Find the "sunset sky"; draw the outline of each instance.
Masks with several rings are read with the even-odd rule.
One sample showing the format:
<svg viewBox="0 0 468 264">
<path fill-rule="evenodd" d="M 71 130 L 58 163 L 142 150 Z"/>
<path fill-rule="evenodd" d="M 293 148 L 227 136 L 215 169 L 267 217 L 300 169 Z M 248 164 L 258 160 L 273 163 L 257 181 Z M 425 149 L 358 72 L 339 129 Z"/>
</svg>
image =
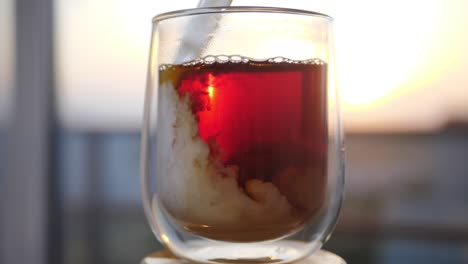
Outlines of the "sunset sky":
<svg viewBox="0 0 468 264">
<path fill-rule="evenodd" d="M 328 13 L 335 17 L 335 26 L 338 82 L 341 92 L 346 128 L 350 131 L 404 131 L 437 129 L 450 119 L 468 121 L 468 36 L 466 32 L 468 21 L 464 16 L 468 7 L 468 0 L 454 0 L 375 1 L 367 0 L 341 1 L 336 0 L 324 1 L 312 0 L 305 6 L 295 6 Z M 198 1 L 110 0 L 56 0 L 56 20 L 57 78 L 60 115 L 63 125 L 72 128 L 99 129 L 137 129 L 140 125 L 152 17 L 158 13 L 193 6 Z M 245 1 L 234 1 L 238 5 L 249 4 Z M 5 26 L 0 25 L 0 33 L 5 31 Z"/>
</svg>

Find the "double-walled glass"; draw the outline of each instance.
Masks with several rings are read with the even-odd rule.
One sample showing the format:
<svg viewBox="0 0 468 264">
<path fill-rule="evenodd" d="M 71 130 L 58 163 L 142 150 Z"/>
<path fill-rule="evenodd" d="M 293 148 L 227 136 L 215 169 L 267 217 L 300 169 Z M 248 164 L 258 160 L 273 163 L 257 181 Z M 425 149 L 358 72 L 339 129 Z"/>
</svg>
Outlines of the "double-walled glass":
<svg viewBox="0 0 468 264">
<path fill-rule="evenodd" d="M 247 262 L 275 263 L 290 262 L 316 252 L 329 237 L 337 219 L 343 194 L 344 177 L 341 127 L 335 83 L 332 19 L 322 14 L 297 10 L 253 7 L 225 7 L 219 8 L 185 10 L 160 15 L 154 18 L 142 139 L 142 188 L 144 208 L 153 231 L 159 240 L 177 256 L 200 262 L 220 263 Z"/>
</svg>

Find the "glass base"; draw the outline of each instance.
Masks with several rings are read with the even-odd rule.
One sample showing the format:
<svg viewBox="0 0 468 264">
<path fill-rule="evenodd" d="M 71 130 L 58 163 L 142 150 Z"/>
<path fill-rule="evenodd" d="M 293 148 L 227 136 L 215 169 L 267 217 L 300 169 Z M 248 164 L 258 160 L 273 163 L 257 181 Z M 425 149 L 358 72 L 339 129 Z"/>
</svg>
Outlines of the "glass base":
<svg viewBox="0 0 468 264">
<path fill-rule="evenodd" d="M 323 250 L 319 250 L 313 254 L 301 260 L 292 263 L 301 264 L 346 264 L 346 262 L 340 257 L 330 252 Z M 210 252 L 216 249 L 205 248 L 204 252 L 199 252 L 201 254 L 205 253 L 204 259 L 208 259 L 208 263 L 241 263 L 245 264 L 252 263 L 284 263 L 283 261 L 270 258 L 258 259 L 251 259 L 243 257 L 239 257 L 229 256 L 229 259 L 223 259 L 219 258 L 217 259 L 209 258 Z M 140 264 L 184 264 L 191 263 L 186 260 L 178 259 L 168 251 L 159 251 L 161 252 L 156 252 L 149 255 L 142 260 Z M 245 256 L 245 254 L 249 252 L 244 250 L 245 251 L 237 251 L 237 255 Z M 258 252 L 257 248 L 250 250 Z"/>
</svg>

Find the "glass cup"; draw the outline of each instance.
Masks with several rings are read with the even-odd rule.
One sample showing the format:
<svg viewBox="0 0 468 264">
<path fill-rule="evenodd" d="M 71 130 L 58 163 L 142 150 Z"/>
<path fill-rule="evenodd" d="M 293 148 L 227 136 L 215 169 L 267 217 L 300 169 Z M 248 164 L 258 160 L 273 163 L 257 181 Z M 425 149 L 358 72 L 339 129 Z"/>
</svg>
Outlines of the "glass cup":
<svg viewBox="0 0 468 264">
<path fill-rule="evenodd" d="M 303 258 L 317 251 L 329 237 L 336 223 L 342 200 L 344 184 L 344 158 L 338 96 L 335 84 L 332 20 L 328 15 L 300 10 L 258 7 L 217 7 L 176 11 L 154 17 L 142 136 L 142 171 L 141 180 L 144 209 L 152 229 L 159 240 L 177 256 L 197 262 L 214 263 L 285 263 Z"/>
</svg>

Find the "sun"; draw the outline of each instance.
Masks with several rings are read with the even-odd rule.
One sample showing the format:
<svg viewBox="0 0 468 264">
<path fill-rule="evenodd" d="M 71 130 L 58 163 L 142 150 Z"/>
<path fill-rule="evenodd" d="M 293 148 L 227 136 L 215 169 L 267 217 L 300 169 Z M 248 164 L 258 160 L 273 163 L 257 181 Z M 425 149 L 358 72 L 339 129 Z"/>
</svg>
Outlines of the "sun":
<svg viewBox="0 0 468 264">
<path fill-rule="evenodd" d="M 347 12 L 345 7 L 341 8 L 343 12 L 336 15 L 337 74 L 344 111 L 368 110 L 386 103 L 400 96 L 409 91 L 418 87 L 417 83 L 425 77 L 418 73 L 418 67 L 422 67 L 421 62 L 431 54 L 431 39 L 437 16 L 437 1 L 424 1 L 424 12 L 419 12 L 416 20 L 414 10 L 420 10 L 421 4 L 416 1 L 400 1 L 401 5 L 393 3 L 374 3 L 362 0 L 357 0 L 367 6 L 366 10 L 373 10 L 365 15 L 352 12 Z M 357 4 L 354 0 L 353 3 L 349 3 L 349 11 Z"/>
</svg>

